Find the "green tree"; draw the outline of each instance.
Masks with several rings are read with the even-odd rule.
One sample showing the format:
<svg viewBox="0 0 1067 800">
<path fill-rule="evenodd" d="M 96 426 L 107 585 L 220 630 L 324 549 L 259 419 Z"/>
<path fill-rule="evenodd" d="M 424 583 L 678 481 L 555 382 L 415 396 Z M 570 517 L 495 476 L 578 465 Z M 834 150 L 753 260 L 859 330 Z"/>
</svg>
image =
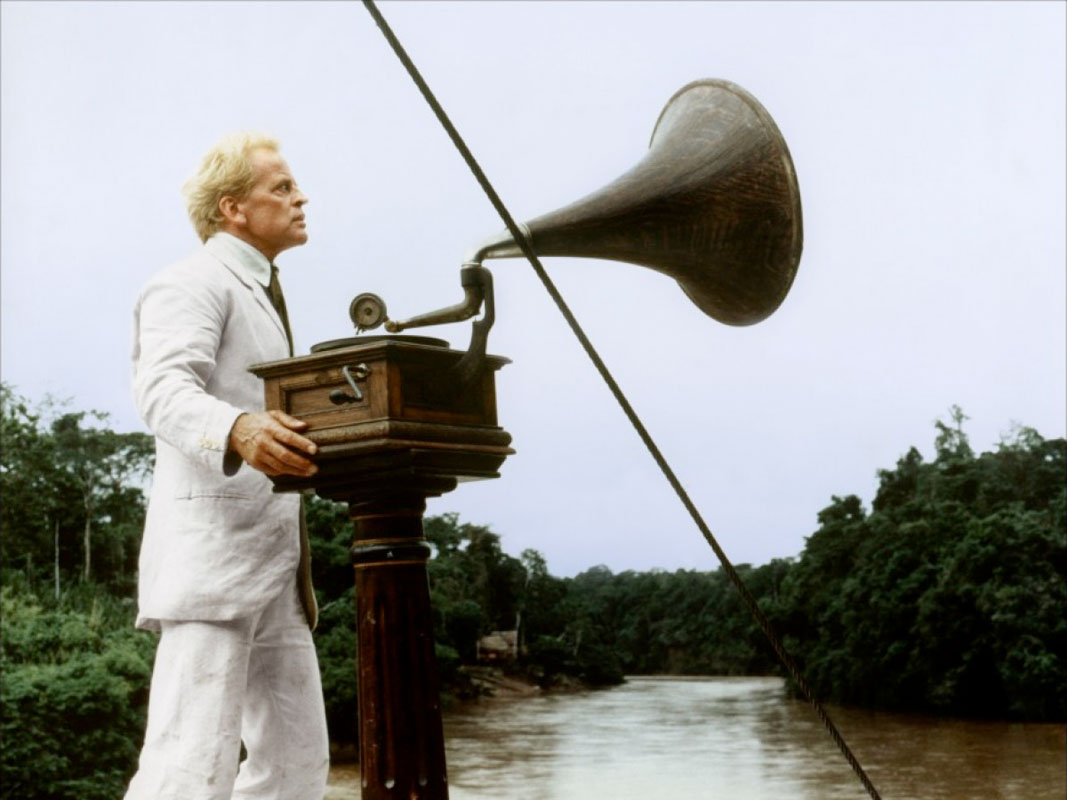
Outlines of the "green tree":
<svg viewBox="0 0 1067 800">
<path fill-rule="evenodd" d="M 89 581 L 91 577 L 94 523 L 103 509 L 119 510 L 129 507 L 129 500 L 139 496 L 139 490 L 129 486 L 129 482 L 147 475 L 153 464 L 154 446 L 151 437 L 141 433 L 116 433 L 103 425 L 108 422 L 108 414 L 82 411 L 62 414 L 51 422 L 50 431 L 54 444 L 53 453 L 56 460 L 57 485 L 72 488 L 77 498 L 83 520 L 82 539 L 83 563 L 82 580 Z M 115 494 L 126 495 L 123 502 L 114 502 Z M 104 521 L 112 521 L 109 514 Z"/>
<path fill-rule="evenodd" d="M 948 461 L 958 459 L 967 461 L 973 458 L 974 454 L 967 436 L 963 430 L 963 423 L 969 418 L 958 405 L 952 405 L 949 410 L 950 424 L 940 419 L 935 420 L 935 426 L 938 432 L 935 441 L 935 450 L 937 454 L 938 460 Z"/>
<path fill-rule="evenodd" d="M 17 395 L 11 387 L 5 384 L 0 386 L 0 494 L 3 498 L 0 508 L 0 554 L 6 568 L 24 568 L 27 581 L 32 582 L 38 565 L 55 562 L 55 582 L 58 588 L 58 547 L 54 547 L 53 531 L 58 531 L 61 508 L 55 492 L 53 440 L 42 428 L 41 415 L 31 408 L 27 400 Z"/>
<path fill-rule="evenodd" d="M 953 713 L 966 713 L 972 709 L 987 709 L 999 714 L 1032 719 L 1061 719 L 1067 708 L 1067 549 L 1064 531 L 1052 529 L 1045 514 L 1028 510 L 1017 502 L 987 516 L 970 520 L 962 536 L 948 550 L 935 584 L 920 599 L 916 629 L 920 651 L 932 669 L 926 670 L 925 700 L 930 708 Z"/>
<path fill-rule="evenodd" d="M 566 627 L 568 620 L 565 605 L 566 587 L 563 581 L 551 575 L 543 555 L 535 549 L 526 549 L 521 553 L 520 560 L 526 575 L 521 595 L 521 605 L 519 630 L 521 641 L 528 644 L 546 636 L 558 636 Z"/>
<path fill-rule="evenodd" d="M 1067 535 L 1064 528 L 1066 442 L 1045 440 L 1031 429 L 1017 428 L 995 451 L 974 455 L 962 426 L 966 416 L 954 405 L 949 422 L 936 422 L 935 461 L 926 464 L 912 447 L 893 470 L 881 470 L 872 514 L 864 515 L 857 499 L 839 498 L 819 515 L 820 528 L 808 539 L 803 555 L 782 582 L 781 600 L 769 607 L 812 686 L 825 698 L 871 706 L 1038 719 L 1067 718 L 1067 638 Z"/>
<path fill-rule="evenodd" d="M 55 592 L 58 596 L 61 572 L 80 573 L 83 582 L 95 576 L 127 590 L 131 588 L 144 511 L 144 500 L 140 482 L 152 468 L 153 448 L 151 437 L 141 433 L 118 433 L 106 427 L 108 416 L 99 412 L 63 412 L 63 404 L 49 399 L 34 409 L 8 385 L 0 389 L 1 406 L 0 488 L 4 497 L 0 517 L 3 528 L 2 549 L 4 567 L 24 566 L 27 580 L 33 583 L 41 565 L 51 562 Z M 92 569 L 96 551 L 97 570 Z"/>
</svg>

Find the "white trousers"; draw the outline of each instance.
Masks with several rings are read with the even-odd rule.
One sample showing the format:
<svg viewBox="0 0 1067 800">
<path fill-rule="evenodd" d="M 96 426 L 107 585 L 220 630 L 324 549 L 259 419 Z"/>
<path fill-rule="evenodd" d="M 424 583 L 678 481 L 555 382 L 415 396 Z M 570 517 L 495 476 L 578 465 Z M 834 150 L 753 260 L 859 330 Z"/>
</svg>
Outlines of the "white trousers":
<svg viewBox="0 0 1067 800">
<path fill-rule="evenodd" d="M 321 800 L 325 792 L 329 763 L 329 748 L 319 668 L 313 642 L 297 596 L 295 581 L 257 616 L 227 622 L 163 621 L 150 690 L 147 729 L 138 769 L 125 795 L 126 800 Z M 248 756 L 237 768 L 242 740 Z"/>
</svg>

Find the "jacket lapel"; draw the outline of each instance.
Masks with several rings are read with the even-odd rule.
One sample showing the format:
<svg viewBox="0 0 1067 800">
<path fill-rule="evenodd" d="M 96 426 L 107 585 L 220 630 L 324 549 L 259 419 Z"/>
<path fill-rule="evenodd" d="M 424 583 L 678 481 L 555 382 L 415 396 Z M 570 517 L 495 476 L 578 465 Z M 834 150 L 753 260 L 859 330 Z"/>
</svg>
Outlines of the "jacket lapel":
<svg viewBox="0 0 1067 800">
<path fill-rule="evenodd" d="M 276 310 L 268 297 L 266 288 L 248 274 L 246 270 L 223 255 L 209 250 L 208 252 L 234 275 L 241 284 L 245 286 L 261 309 L 271 320 L 288 348 L 288 339 L 282 322 Z"/>
</svg>

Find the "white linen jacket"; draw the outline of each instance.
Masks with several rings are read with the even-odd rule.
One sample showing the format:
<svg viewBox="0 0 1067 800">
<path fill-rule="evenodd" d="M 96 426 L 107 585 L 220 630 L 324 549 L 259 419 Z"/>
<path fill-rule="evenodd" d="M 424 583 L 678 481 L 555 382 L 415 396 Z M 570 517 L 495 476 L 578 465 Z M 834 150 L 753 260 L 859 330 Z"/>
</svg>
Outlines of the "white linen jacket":
<svg viewBox="0 0 1067 800">
<path fill-rule="evenodd" d="M 138 627 L 159 630 L 159 620 L 229 620 L 256 613 L 279 594 L 299 567 L 302 600 L 311 625 L 315 617 L 305 534 L 301 529 L 299 495 L 273 493 L 271 480 L 227 450 L 231 426 L 242 412 L 264 410 L 262 381 L 247 370 L 250 364 L 287 358 L 290 350 L 282 324 L 264 289 L 235 255 L 232 244 L 211 238 L 200 251 L 154 275 L 141 292 L 134 312 L 133 393 L 138 411 L 156 438 L 156 461 L 139 561 Z"/>
</svg>

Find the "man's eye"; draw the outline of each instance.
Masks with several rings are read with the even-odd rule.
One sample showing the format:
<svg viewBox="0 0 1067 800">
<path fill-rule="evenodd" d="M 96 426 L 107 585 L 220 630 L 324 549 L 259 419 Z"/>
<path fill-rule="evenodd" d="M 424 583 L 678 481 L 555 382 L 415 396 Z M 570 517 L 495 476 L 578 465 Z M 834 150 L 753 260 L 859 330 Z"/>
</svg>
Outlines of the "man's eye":
<svg viewBox="0 0 1067 800">
<path fill-rule="evenodd" d="M 282 183 L 278 188 L 278 190 L 284 191 L 288 192 L 289 191 L 291 187 L 289 183 Z"/>
</svg>

